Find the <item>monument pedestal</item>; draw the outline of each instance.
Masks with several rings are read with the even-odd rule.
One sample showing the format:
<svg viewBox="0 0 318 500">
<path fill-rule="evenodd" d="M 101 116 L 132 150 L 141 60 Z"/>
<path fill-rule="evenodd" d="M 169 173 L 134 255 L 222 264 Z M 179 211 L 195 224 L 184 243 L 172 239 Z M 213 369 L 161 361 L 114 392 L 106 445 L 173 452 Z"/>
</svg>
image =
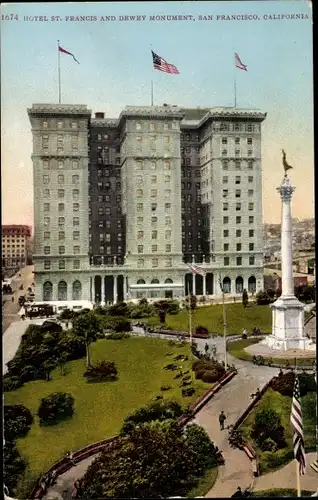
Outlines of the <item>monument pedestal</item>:
<svg viewBox="0 0 318 500">
<path fill-rule="evenodd" d="M 266 345 L 272 349 L 283 350 L 296 349 L 305 350 L 309 350 L 315 347 L 310 340 L 304 334 L 304 306 L 295 296 L 292 295 L 288 296 L 281 296 L 271 305 L 272 313 L 272 334 L 265 338 L 261 343 Z"/>
</svg>

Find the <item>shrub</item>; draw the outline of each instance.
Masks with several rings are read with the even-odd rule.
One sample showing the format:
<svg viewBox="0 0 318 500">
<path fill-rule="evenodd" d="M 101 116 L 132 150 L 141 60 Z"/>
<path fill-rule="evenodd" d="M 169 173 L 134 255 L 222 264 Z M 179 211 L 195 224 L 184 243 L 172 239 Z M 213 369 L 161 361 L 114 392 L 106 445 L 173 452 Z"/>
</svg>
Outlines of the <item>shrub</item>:
<svg viewBox="0 0 318 500">
<path fill-rule="evenodd" d="M 44 321 L 44 322 L 41 326 L 42 332 L 59 333 L 61 333 L 63 330 L 62 326 L 56 322 L 54 321 Z"/>
<path fill-rule="evenodd" d="M 277 444 L 270 438 L 267 438 L 262 442 L 260 447 L 262 451 L 265 451 L 276 452 L 278 448 Z"/>
<path fill-rule="evenodd" d="M 173 315 L 179 314 L 180 308 L 179 302 L 175 300 L 171 300 L 170 302 L 169 300 L 169 307 L 168 314 Z"/>
<path fill-rule="evenodd" d="M 216 456 L 218 451 L 211 440 L 206 432 L 203 428 L 196 424 L 191 424 L 186 427 L 185 432 L 186 440 L 188 445 L 194 452 L 197 455 L 199 462 L 204 469 L 210 467 L 217 464 L 217 460 Z"/>
<path fill-rule="evenodd" d="M 11 373 L 6 373 L 3 377 L 3 392 L 10 392 L 16 390 L 21 387 L 23 383 L 20 378 L 20 377 L 9 374 Z"/>
<path fill-rule="evenodd" d="M 37 414 L 39 418 L 41 426 L 46 425 L 53 425 L 57 423 L 62 420 L 72 417 L 74 412 L 74 399 L 71 394 L 67 393 L 56 392 L 51 394 L 46 397 L 41 399 L 40 405 Z"/>
<path fill-rule="evenodd" d="M 3 480 L 4 484 L 11 490 L 16 487 L 20 476 L 26 467 L 26 462 L 22 458 L 19 453 L 14 442 L 6 441 L 4 447 L 4 451 L 3 460 L 4 458 Z"/>
<path fill-rule="evenodd" d="M 274 391 L 278 392 L 283 395 L 291 397 L 293 393 L 294 384 L 295 376 L 294 372 L 289 372 L 285 373 L 282 375 L 274 378 L 271 383 L 271 386 Z"/>
<path fill-rule="evenodd" d="M 218 371 L 214 370 L 207 370 L 209 371 L 204 371 L 200 377 L 203 382 L 208 383 L 213 383 L 217 381 L 220 377 L 220 375 Z"/>
<path fill-rule="evenodd" d="M 188 397 L 192 396 L 195 392 L 195 388 L 191 387 L 187 387 L 189 388 L 183 388 L 182 391 L 182 396 L 184 397 Z"/>
<path fill-rule="evenodd" d="M 21 405 L 4 405 L 4 432 L 5 440 L 12 441 L 19 437 L 25 436 L 28 432 L 33 422 L 33 417 L 29 409 Z"/>
<path fill-rule="evenodd" d="M 134 427 L 137 424 L 154 421 L 155 420 L 164 420 L 168 418 L 178 419 L 183 413 L 183 408 L 178 402 L 174 401 L 158 401 L 150 404 L 137 410 L 132 414 L 127 417 L 124 421 L 123 426 L 121 430 L 121 434 L 126 434 L 130 432 Z"/>
<path fill-rule="evenodd" d="M 117 370 L 114 362 L 110 361 L 102 361 L 94 366 L 89 367 L 84 374 L 84 376 L 89 382 L 100 381 L 112 381 L 117 379 Z"/>
<path fill-rule="evenodd" d="M 229 434 L 229 443 L 232 448 L 237 448 L 241 449 L 244 447 L 245 443 L 245 439 L 241 430 L 239 429 L 235 429 L 237 430 L 232 430 Z"/>
<path fill-rule="evenodd" d="M 256 295 L 256 301 L 257 305 L 266 305 L 270 304 L 271 300 L 267 293 L 264 291 L 259 291 Z"/>
<path fill-rule="evenodd" d="M 112 333 L 107 335 L 106 338 L 106 339 L 113 340 L 120 340 L 125 338 L 129 338 L 130 336 L 129 334 L 124 332 L 119 332 L 121 333 Z"/>
<path fill-rule="evenodd" d="M 123 317 L 128 317 L 129 315 L 129 309 L 128 305 L 124 302 L 120 302 L 113 305 L 108 309 L 108 313 L 110 316 Z"/>
<path fill-rule="evenodd" d="M 195 330 L 195 333 L 201 335 L 207 335 L 207 337 L 209 333 L 208 328 L 204 327 L 205 326 L 198 325 Z"/>
<path fill-rule="evenodd" d="M 195 373 L 195 378 L 200 379 L 208 383 L 212 383 L 218 380 L 225 372 L 224 366 L 214 359 L 210 360 L 204 359 L 199 359 L 192 364 L 192 369 Z"/>
<path fill-rule="evenodd" d="M 243 290 L 242 299 L 242 303 L 244 308 L 246 308 L 248 305 L 249 300 L 248 298 L 248 294 L 246 289 Z"/>
<path fill-rule="evenodd" d="M 262 410 L 256 413 L 254 424 L 251 432 L 251 436 L 258 444 L 261 447 L 264 441 L 270 438 L 276 443 L 278 448 L 282 448 L 286 447 L 286 443 L 284 435 L 284 429 L 281 423 L 281 419 L 279 414 L 274 410 L 269 408 L 269 409 Z"/>
<path fill-rule="evenodd" d="M 125 318 L 121 317 L 116 317 L 118 318 L 111 318 L 113 319 L 112 323 L 112 327 L 117 333 L 126 332 L 130 332 L 131 330 L 131 324 L 129 320 Z"/>
</svg>

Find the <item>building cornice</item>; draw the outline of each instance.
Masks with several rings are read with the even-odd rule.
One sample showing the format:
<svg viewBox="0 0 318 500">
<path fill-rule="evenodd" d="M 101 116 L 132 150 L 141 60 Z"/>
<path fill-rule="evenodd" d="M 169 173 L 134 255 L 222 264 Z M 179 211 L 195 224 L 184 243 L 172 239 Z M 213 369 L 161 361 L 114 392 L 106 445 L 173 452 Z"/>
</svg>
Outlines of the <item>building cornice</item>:
<svg viewBox="0 0 318 500">
<path fill-rule="evenodd" d="M 44 115 L 83 115 L 90 119 L 91 115 L 91 110 L 87 109 L 87 105 L 77 104 L 32 104 L 32 108 L 28 108 L 27 111 L 29 116 Z"/>
</svg>

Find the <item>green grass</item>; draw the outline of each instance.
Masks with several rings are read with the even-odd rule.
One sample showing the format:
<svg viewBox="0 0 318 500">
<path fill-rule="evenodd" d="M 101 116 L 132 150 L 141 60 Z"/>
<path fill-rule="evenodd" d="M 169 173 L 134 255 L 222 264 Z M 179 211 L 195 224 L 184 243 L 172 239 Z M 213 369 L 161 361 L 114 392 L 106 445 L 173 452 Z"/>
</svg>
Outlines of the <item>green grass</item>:
<svg viewBox="0 0 318 500">
<path fill-rule="evenodd" d="M 244 349 L 249 346 L 257 343 L 261 340 L 257 339 L 240 339 L 242 340 L 237 340 L 228 343 L 228 352 L 235 357 L 239 359 L 248 361 L 252 361 L 253 355 L 245 351 Z M 297 359 L 297 365 L 300 366 L 311 366 L 311 365 L 315 359 L 315 353 L 312 357 L 302 358 Z M 273 363 L 280 364 L 285 366 L 286 362 L 286 358 L 273 357 L 267 356 L 263 356 L 265 360 L 272 359 Z M 295 359 L 291 358 L 290 357 L 289 361 L 292 365 Z"/>
<path fill-rule="evenodd" d="M 164 365 L 174 362 L 173 357 L 178 354 L 189 355 L 189 360 L 182 363 L 183 371 L 190 369 L 193 360 L 188 344 L 181 347 L 170 346 L 169 341 L 149 338 L 133 337 L 120 340 L 99 340 L 91 346 L 92 363 L 102 360 L 114 361 L 118 370 L 119 381 L 89 384 L 83 377 L 85 369 L 85 358 L 70 362 L 67 366 L 67 374 L 63 377 L 57 369 L 52 372 L 51 381 L 31 381 L 18 390 L 4 394 L 5 404 L 24 404 L 35 416 L 41 399 L 54 391 L 70 392 L 75 400 L 75 412 L 72 419 L 50 427 L 40 427 L 37 417 L 27 436 L 16 441 L 19 451 L 28 462 L 28 468 L 24 482 L 33 479 L 48 468 L 56 461 L 63 457 L 68 450 L 75 451 L 89 444 L 119 434 L 124 418 L 135 410 L 153 401 L 157 395 L 161 395 L 166 399 L 175 399 L 186 406 L 213 385 L 193 379 L 193 385 L 197 390 L 194 396 L 187 398 L 181 397 L 180 379 L 173 380 L 176 372 L 163 370 Z M 164 392 L 159 391 L 162 385 L 170 385 L 172 389 Z M 165 355 L 172 352 L 171 356 Z"/>
<path fill-rule="evenodd" d="M 290 423 L 290 418 L 292 398 L 287 396 L 283 396 L 270 388 L 268 389 L 254 409 L 244 422 L 240 428 L 243 432 L 244 436 L 251 442 L 256 451 L 260 461 L 260 470 L 262 474 L 278 469 L 293 459 L 292 440 L 292 431 Z M 250 439 L 250 435 L 255 418 L 257 412 L 269 408 L 274 410 L 280 415 L 282 424 L 285 430 L 285 435 L 287 447 L 274 453 L 261 451 L 256 442 Z M 308 393 L 308 394 L 301 399 L 304 425 L 305 449 L 307 453 L 315 450 L 315 393 Z"/>
<path fill-rule="evenodd" d="M 259 306 L 254 303 L 249 304 L 248 308 L 244 308 L 241 303 L 234 303 L 232 304 L 226 304 L 227 322 L 227 330 L 228 334 L 241 334 L 244 327 L 251 333 L 254 327 L 259 327 L 264 333 L 271 333 L 272 318 L 270 306 Z M 223 335 L 223 308 L 222 304 L 211 305 L 199 307 L 193 312 L 192 317 L 193 331 L 196 326 L 200 325 L 208 328 L 210 333 L 214 333 L 219 335 Z M 167 315 L 166 320 L 166 325 L 173 330 L 178 331 L 188 331 L 188 310 L 182 310 L 176 315 Z M 151 326 L 158 325 L 159 321 L 158 316 L 143 319 Z"/>
<path fill-rule="evenodd" d="M 199 481 L 197 485 L 186 494 L 186 497 L 193 497 L 191 498 L 199 497 L 203 497 L 211 490 L 215 483 L 218 475 L 218 467 L 214 467 L 207 470 L 205 474 Z"/>
<path fill-rule="evenodd" d="M 251 496 L 254 497 L 297 497 L 297 490 L 293 489 L 268 489 L 270 490 L 265 490 L 253 491 Z M 314 492 L 315 491 L 302 490 L 301 492 L 302 496 L 311 497 Z"/>
</svg>

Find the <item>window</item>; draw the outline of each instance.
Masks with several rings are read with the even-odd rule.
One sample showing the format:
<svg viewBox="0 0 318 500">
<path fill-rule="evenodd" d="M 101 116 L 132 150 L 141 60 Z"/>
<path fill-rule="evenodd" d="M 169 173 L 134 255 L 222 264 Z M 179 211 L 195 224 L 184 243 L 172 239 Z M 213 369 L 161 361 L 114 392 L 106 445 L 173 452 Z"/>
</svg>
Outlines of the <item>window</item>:
<svg viewBox="0 0 318 500">
<path fill-rule="evenodd" d="M 229 249 L 229 244 L 227 243 L 226 242 L 223 246 L 223 250 L 226 251 L 230 250 Z"/>
<path fill-rule="evenodd" d="M 253 143 L 253 139 L 251 138 L 247 138 L 247 143 L 248 145 L 252 145 Z"/>
<path fill-rule="evenodd" d="M 250 211 L 254 210 L 254 203 L 250 202 L 249 204 L 248 202 L 248 210 Z"/>
<path fill-rule="evenodd" d="M 138 225 L 142 225 L 143 223 L 143 217 L 139 217 L 141 216 L 137 217 L 137 223 Z M 120 222 L 119 220 L 118 222 Z"/>
<path fill-rule="evenodd" d="M 165 224 L 166 226 L 170 226 L 171 224 L 171 216 L 166 216 L 165 219 Z"/>
<path fill-rule="evenodd" d="M 44 189 L 43 192 L 43 197 L 46 198 L 50 197 L 50 189 Z"/>
<path fill-rule="evenodd" d="M 239 230 L 236 230 L 236 237 L 239 237 L 237 238 L 241 237 L 241 233 L 242 233 L 241 229 L 237 229 Z"/>
<path fill-rule="evenodd" d="M 235 139 L 235 144 L 240 144 L 240 139 L 241 138 L 237 137 Z"/>
<path fill-rule="evenodd" d="M 105 215 L 111 215 L 111 211 L 110 207 L 106 207 L 105 210 Z"/>
<path fill-rule="evenodd" d="M 169 123 L 168 122 L 164 122 L 163 126 L 164 130 L 168 130 L 169 128 Z"/>
<path fill-rule="evenodd" d="M 242 244 L 241 243 L 237 243 L 236 245 L 236 249 L 237 251 L 241 251 L 242 249 Z"/>
<path fill-rule="evenodd" d="M 77 129 L 77 122 L 76 121 L 72 121 L 71 126 L 72 129 Z"/>
<path fill-rule="evenodd" d="M 144 232 L 142 231 L 138 231 L 137 234 L 137 239 L 143 239 L 144 236 Z"/>
<path fill-rule="evenodd" d="M 65 268 L 65 260 L 59 260 L 59 268 L 60 270 L 64 270 Z"/>
<path fill-rule="evenodd" d="M 253 229 L 251 230 L 250 228 L 249 233 L 249 237 L 254 237 L 254 230 Z"/>
<path fill-rule="evenodd" d="M 252 190 L 248 190 L 248 195 L 249 197 L 253 197 L 254 193 L 254 191 Z"/>
<path fill-rule="evenodd" d="M 241 203 L 236 203 L 236 211 L 240 211 L 241 209 Z"/>
<path fill-rule="evenodd" d="M 247 164 L 248 164 L 248 168 L 249 170 L 253 170 L 253 165 L 254 167 L 253 161 L 248 161 Z"/>
<path fill-rule="evenodd" d="M 153 268 L 158 267 L 158 258 L 152 258 L 152 266 Z"/>
<path fill-rule="evenodd" d="M 157 165 L 155 160 L 152 160 L 150 163 L 150 169 L 152 170 L 156 170 Z"/>
<path fill-rule="evenodd" d="M 73 269 L 80 269 L 80 260 L 76 259 L 74 259 L 73 262 Z"/>
<path fill-rule="evenodd" d="M 139 131 L 140 131 L 142 127 L 140 122 L 136 122 L 136 130 Z"/>
<path fill-rule="evenodd" d="M 49 240 L 50 238 L 50 232 L 44 232 L 44 240 Z M 4 244 L 3 246 L 5 246 Z"/>
<path fill-rule="evenodd" d="M 50 253 L 50 246 L 44 246 L 44 253 L 45 255 L 49 255 Z"/>
<path fill-rule="evenodd" d="M 253 256 L 249 256 L 249 265 L 255 265 L 255 257 Z"/>
<path fill-rule="evenodd" d="M 99 207 L 98 210 L 98 215 L 104 215 L 104 207 Z"/>
<path fill-rule="evenodd" d="M 63 122 L 59 121 L 57 123 L 57 127 L 58 129 L 62 129 L 63 127 Z"/>
<path fill-rule="evenodd" d="M 59 231 L 58 235 L 58 239 L 60 240 L 64 240 L 65 238 L 65 232 L 63 231 Z"/>
<path fill-rule="evenodd" d="M 78 160 L 72 160 L 72 169 L 77 169 L 79 168 L 79 164 Z"/>
<path fill-rule="evenodd" d="M 171 203 L 165 203 L 165 212 L 168 212 L 168 214 L 171 210 Z"/>
<path fill-rule="evenodd" d="M 170 170 L 170 161 L 168 160 L 164 160 L 164 169 L 166 170 Z"/>
<path fill-rule="evenodd" d="M 152 136 L 151 138 L 150 136 L 150 148 L 151 150 L 155 150 L 156 148 L 156 136 Z"/>
<path fill-rule="evenodd" d="M 223 230 L 223 237 L 229 237 L 229 230 Z"/>
<path fill-rule="evenodd" d="M 149 125 L 150 132 L 151 131 L 155 131 L 155 123 L 151 122 Z"/>
<path fill-rule="evenodd" d="M 49 260 L 44 260 L 44 269 L 47 270 L 51 269 L 51 261 Z"/>
<path fill-rule="evenodd" d="M 223 184 L 227 184 L 228 182 L 228 176 L 223 176 Z"/>
<path fill-rule="evenodd" d="M 72 175 L 72 184 L 78 184 L 79 182 L 79 175 Z"/>
<path fill-rule="evenodd" d="M 107 246 L 106 249 L 106 254 L 110 255 L 111 253 L 111 246 Z"/>
<path fill-rule="evenodd" d="M 248 176 L 248 181 L 249 183 L 253 183 L 253 176 Z"/>
<path fill-rule="evenodd" d="M 50 224 L 50 217 L 44 217 L 44 226 L 49 226 Z"/>
<path fill-rule="evenodd" d="M 79 254 L 80 252 L 80 246 L 73 246 L 73 253 L 75 254 Z"/>
<path fill-rule="evenodd" d="M 157 252 L 157 245 L 152 245 L 152 251 L 153 253 Z"/>
<path fill-rule="evenodd" d="M 138 253 L 143 253 L 143 245 L 138 245 L 137 249 L 138 251 Z"/>
<path fill-rule="evenodd" d="M 164 192 L 166 198 L 169 198 L 171 195 L 171 190 L 169 189 L 165 189 Z"/>
<path fill-rule="evenodd" d="M 157 176 L 153 175 L 151 177 L 151 183 L 156 183 L 157 181 Z"/>
<path fill-rule="evenodd" d="M 242 257 L 236 257 L 236 264 L 237 266 L 241 266 L 242 264 Z"/>
<path fill-rule="evenodd" d="M 228 170 L 228 161 L 226 160 L 222 160 L 222 166 L 223 170 Z"/>
<path fill-rule="evenodd" d="M 59 176 L 58 174 L 58 182 L 59 184 L 63 184 L 64 182 L 64 175 L 60 174 Z"/>
<path fill-rule="evenodd" d="M 223 203 L 223 211 L 228 211 L 229 205 L 228 203 Z"/>
<path fill-rule="evenodd" d="M 171 176 L 169 175 L 165 175 L 164 178 L 164 182 L 167 184 L 169 184 L 171 180 Z"/>
<path fill-rule="evenodd" d="M 168 257 L 169 258 L 165 258 L 165 267 L 172 267 L 172 258 Z"/>
<path fill-rule="evenodd" d="M 43 169 L 49 169 L 49 160 L 45 159 L 42 161 L 42 165 Z"/>
<path fill-rule="evenodd" d="M 240 176 L 236 176 L 235 179 L 235 184 L 237 185 L 241 183 L 241 177 Z"/>
<path fill-rule="evenodd" d="M 236 224 L 240 224 L 241 222 L 241 216 L 237 216 L 236 219 Z"/>
<path fill-rule="evenodd" d="M 222 156 L 227 156 L 227 149 L 223 149 L 222 152 Z"/>
<path fill-rule="evenodd" d="M 166 149 L 169 149 L 170 145 L 170 136 L 165 136 L 164 139 L 164 145 Z"/>
<path fill-rule="evenodd" d="M 157 232 L 158 231 L 154 230 L 152 232 L 152 239 L 157 239 Z"/>
<path fill-rule="evenodd" d="M 137 203 L 137 212 L 139 212 L 143 211 L 143 203 Z"/>
<path fill-rule="evenodd" d="M 47 121 L 43 121 L 42 123 L 42 127 L 44 128 L 48 128 L 48 122 Z"/>
<path fill-rule="evenodd" d="M 58 247 L 59 253 L 60 254 L 65 254 L 65 246 L 60 246 Z"/>
<path fill-rule="evenodd" d="M 247 153 L 249 157 L 253 156 L 253 150 L 249 149 Z"/>
<path fill-rule="evenodd" d="M 136 191 L 136 195 L 138 198 L 143 197 L 143 190 L 141 189 L 137 189 Z"/>
<path fill-rule="evenodd" d="M 152 189 L 151 192 L 151 198 L 156 198 L 157 196 L 157 189 Z"/>
<path fill-rule="evenodd" d="M 47 175 L 43 175 L 43 184 L 48 184 L 49 182 L 49 176 Z"/>
<path fill-rule="evenodd" d="M 254 222 L 254 216 L 249 216 L 249 224 L 253 224 Z"/>
<path fill-rule="evenodd" d="M 165 247 L 165 252 L 170 253 L 171 251 L 171 244 L 166 244 Z"/>
<path fill-rule="evenodd" d="M 241 196 L 241 190 L 240 189 L 236 189 L 235 192 L 235 196 L 236 198 L 240 198 Z"/>
<path fill-rule="evenodd" d="M 64 198 L 65 193 L 64 189 L 58 189 L 58 198 Z"/>
<path fill-rule="evenodd" d="M 71 136 L 71 139 L 72 151 L 77 151 L 78 147 L 78 137 L 76 136 Z"/>
<path fill-rule="evenodd" d="M 233 126 L 233 130 L 236 131 L 240 131 L 241 129 L 241 125 L 239 123 L 235 123 Z"/>
<path fill-rule="evenodd" d="M 254 243 L 249 243 L 249 251 L 254 251 Z"/>
<path fill-rule="evenodd" d="M 151 209 L 152 211 L 156 211 L 157 207 L 157 203 L 151 203 Z"/>
<path fill-rule="evenodd" d="M 223 224 L 228 224 L 229 222 L 229 217 L 228 216 L 224 216 L 223 219 Z"/>
<path fill-rule="evenodd" d="M 224 257 L 224 266 L 229 266 L 230 262 L 230 258 L 228 257 Z"/>
<path fill-rule="evenodd" d="M 63 203 L 58 203 L 58 211 L 60 212 L 64 212 L 65 206 L 65 204 Z"/>
<path fill-rule="evenodd" d="M 171 230 L 165 230 L 165 239 L 168 240 L 171 238 Z"/>
<path fill-rule="evenodd" d="M 142 258 L 138 258 L 137 263 L 137 267 L 140 268 L 144 267 L 144 259 Z"/>
<path fill-rule="evenodd" d="M 240 155 L 240 151 L 241 150 L 237 149 L 235 151 L 235 157 L 241 156 Z"/>
<path fill-rule="evenodd" d="M 241 170 L 241 161 L 239 160 L 235 160 L 235 170 L 237 171 Z"/>
<path fill-rule="evenodd" d="M 49 212 L 50 210 L 50 203 L 44 203 L 44 212 Z"/>
<path fill-rule="evenodd" d="M 65 218 L 63 217 L 58 217 L 58 226 L 60 227 L 64 227 L 65 223 Z"/>
<path fill-rule="evenodd" d="M 228 140 L 227 142 L 227 137 L 222 137 L 222 144 L 227 144 Z"/>
<path fill-rule="evenodd" d="M 157 217 L 153 216 L 152 215 L 151 220 L 152 225 L 156 225 L 157 223 Z"/>
<path fill-rule="evenodd" d="M 73 217 L 73 226 L 79 226 L 79 217 Z"/>
</svg>

